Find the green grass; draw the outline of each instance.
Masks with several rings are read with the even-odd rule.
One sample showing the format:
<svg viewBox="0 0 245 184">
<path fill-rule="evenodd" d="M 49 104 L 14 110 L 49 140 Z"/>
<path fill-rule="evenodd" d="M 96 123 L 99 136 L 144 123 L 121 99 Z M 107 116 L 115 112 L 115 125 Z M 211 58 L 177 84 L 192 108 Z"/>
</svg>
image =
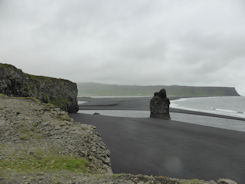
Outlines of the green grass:
<svg viewBox="0 0 245 184">
<path fill-rule="evenodd" d="M 63 109 L 64 110 L 68 110 L 66 109 L 70 103 L 70 101 L 66 98 L 61 98 L 63 97 L 59 98 L 56 98 L 48 102 L 54 105 Z"/>
<path fill-rule="evenodd" d="M 88 173 L 89 163 L 85 158 L 81 158 L 73 156 L 56 154 L 54 153 L 49 153 L 37 152 L 31 155 L 24 154 L 13 157 L 3 159 L 0 163 L 0 169 L 3 170 L 8 170 L 6 169 L 21 171 L 25 172 L 28 171 L 60 171 L 65 170 L 75 172 L 77 172 Z"/>
<path fill-rule="evenodd" d="M 0 63 L 0 67 L 12 67 L 14 66 L 4 63 Z"/>
<path fill-rule="evenodd" d="M 38 139 L 43 139 L 44 137 L 41 133 L 37 133 L 31 131 L 23 133 L 20 137 L 21 140 L 25 140 Z"/>
<path fill-rule="evenodd" d="M 34 80 L 38 80 L 36 81 L 42 80 L 48 83 L 54 83 L 55 81 L 53 80 L 58 80 L 64 82 L 71 82 L 68 80 L 60 78 L 56 78 L 52 77 L 44 76 L 35 75 L 24 73 L 26 75 L 30 78 Z"/>
<path fill-rule="evenodd" d="M 38 125 L 39 124 L 35 123 L 33 125 L 28 127 L 23 125 L 21 125 L 22 127 L 20 129 L 21 136 L 20 137 L 21 140 L 25 140 L 38 139 L 42 139 L 44 138 L 43 134 L 36 132 L 35 131 L 35 130 Z"/>
<path fill-rule="evenodd" d="M 58 106 L 62 106 L 68 103 L 69 101 L 67 99 L 63 98 L 56 98 L 52 100 L 51 99 L 50 103 L 55 105 Z"/>
<path fill-rule="evenodd" d="M 60 119 L 63 120 L 67 121 L 71 121 L 71 119 L 68 114 L 64 114 L 60 116 Z"/>
<path fill-rule="evenodd" d="M 118 173 L 120 174 L 113 174 L 112 177 L 113 179 L 117 179 L 122 177 L 126 177 L 130 174 L 122 173 Z"/>
<path fill-rule="evenodd" d="M 197 179 L 191 179 L 189 180 L 182 180 L 181 179 L 180 184 L 204 184 L 204 182 Z"/>
</svg>

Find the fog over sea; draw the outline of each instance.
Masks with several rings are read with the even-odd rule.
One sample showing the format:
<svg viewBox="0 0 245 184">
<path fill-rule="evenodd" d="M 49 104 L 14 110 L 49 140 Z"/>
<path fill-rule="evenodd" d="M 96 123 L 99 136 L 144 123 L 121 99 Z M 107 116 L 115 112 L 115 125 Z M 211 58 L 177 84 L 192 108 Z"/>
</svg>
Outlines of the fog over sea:
<svg viewBox="0 0 245 184">
<path fill-rule="evenodd" d="M 190 98 L 184 98 L 176 100 L 172 100 L 170 107 L 175 108 L 196 111 L 229 116 L 245 118 L 245 97 L 238 96 L 234 97 L 212 97 Z M 178 113 L 171 113 L 171 119 L 173 120 L 180 121 L 186 123 L 196 124 L 213 127 L 239 131 L 245 132 L 245 121 L 222 118 L 197 115 Z M 148 118 L 151 112 L 147 111 L 127 110 L 80 110 L 79 113 L 92 114 L 96 112 L 102 115 L 111 116 L 121 117 L 144 118 Z M 87 102 L 81 101 L 80 100 L 79 105 Z"/>
</svg>

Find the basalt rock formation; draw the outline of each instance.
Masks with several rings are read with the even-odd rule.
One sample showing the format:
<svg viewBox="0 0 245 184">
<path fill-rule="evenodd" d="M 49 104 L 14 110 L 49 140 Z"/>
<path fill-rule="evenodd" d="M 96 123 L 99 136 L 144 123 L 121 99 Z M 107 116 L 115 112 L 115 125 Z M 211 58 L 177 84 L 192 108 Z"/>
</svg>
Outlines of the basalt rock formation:
<svg viewBox="0 0 245 184">
<path fill-rule="evenodd" d="M 77 85 L 70 81 L 62 79 L 51 78 L 51 77 L 38 76 L 27 74 L 23 72 L 15 67 L 11 65 L 5 64 L 0 64 L 0 92 L 9 96 L 26 97 L 34 97 L 45 103 L 49 103 L 53 104 L 70 113 L 78 112 L 77 95 Z"/>
<path fill-rule="evenodd" d="M 167 97 L 165 89 L 162 89 L 158 92 L 154 93 L 154 97 L 151 99 L 150 104 L 150 110 L 151 112 L 150 117 L 153 118 L 170 119 L 169 109 L 170 101 Z"/>
</svg>

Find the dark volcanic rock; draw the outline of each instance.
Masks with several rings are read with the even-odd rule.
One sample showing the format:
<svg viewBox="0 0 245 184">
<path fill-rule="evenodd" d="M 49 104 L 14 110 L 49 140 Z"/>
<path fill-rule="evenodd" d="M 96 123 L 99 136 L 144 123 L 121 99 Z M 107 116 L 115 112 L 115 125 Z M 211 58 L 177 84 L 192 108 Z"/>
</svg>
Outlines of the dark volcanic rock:
<svg viewBox="0 0 245 184">
<path fill-rule="evenodd" d="M 68 112 L 77 112 L 79 108 L 77 102 L 77 85 L 72 82 L 67 80 L 41 76 L 36 76 L 25 73 L 15 67 L 11 65 L 5 64 L 0 64 L 0 92 L 9 96 L 30 97 L 34 97 L 45 103 L 51 103 L 55 105 Z"/>
<path fill-rule="evenodd" d="M 162 89 L 158 92 L 154 93 L 154 97 L 151 99 L 150 104 L 150 110 L 151 112 L 150 117 L 153 118 L 170 119 L 169 109 L 170 101 L 167 97 L 165 89 Z"/>
</svg>

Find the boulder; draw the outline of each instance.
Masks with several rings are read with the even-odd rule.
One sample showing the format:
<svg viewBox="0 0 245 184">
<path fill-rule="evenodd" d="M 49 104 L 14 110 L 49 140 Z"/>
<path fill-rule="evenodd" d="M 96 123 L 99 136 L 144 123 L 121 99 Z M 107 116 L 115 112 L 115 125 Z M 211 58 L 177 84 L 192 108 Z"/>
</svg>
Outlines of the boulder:
<svg viewBox="0 0 245 184">
<path fill-rule="evenodd" d="M 218 184 L 236 184 L 238 183 L 230 179 L 219 179 L 218 182 Z"/>
<path fill-rule="evenodd" d="M 165 89 L 162 89 L 158 92 L 154 93 L 154 97 L 151 99 L 150 104 L 150 109 L 151 113 L 150 116 L 151 118 L 155 118 L 168 119 L 166 120 L 170 119 L 169 109 L 170 101 L 167 97 Z"/>
<path fill-rule="evenodd" d="M 9 96 L 28 97 L 34 97 L 45 103 L 49 103 L 53 104 L 70 113 L 74 113 L 78 111 L 79 108 L 77 102 L 77 84 L 67 80 L 48 77 L 31 75 L 25 73 L 13 66 L 8 64 L 0 64 L 0 92 Z"/>
</svg>

